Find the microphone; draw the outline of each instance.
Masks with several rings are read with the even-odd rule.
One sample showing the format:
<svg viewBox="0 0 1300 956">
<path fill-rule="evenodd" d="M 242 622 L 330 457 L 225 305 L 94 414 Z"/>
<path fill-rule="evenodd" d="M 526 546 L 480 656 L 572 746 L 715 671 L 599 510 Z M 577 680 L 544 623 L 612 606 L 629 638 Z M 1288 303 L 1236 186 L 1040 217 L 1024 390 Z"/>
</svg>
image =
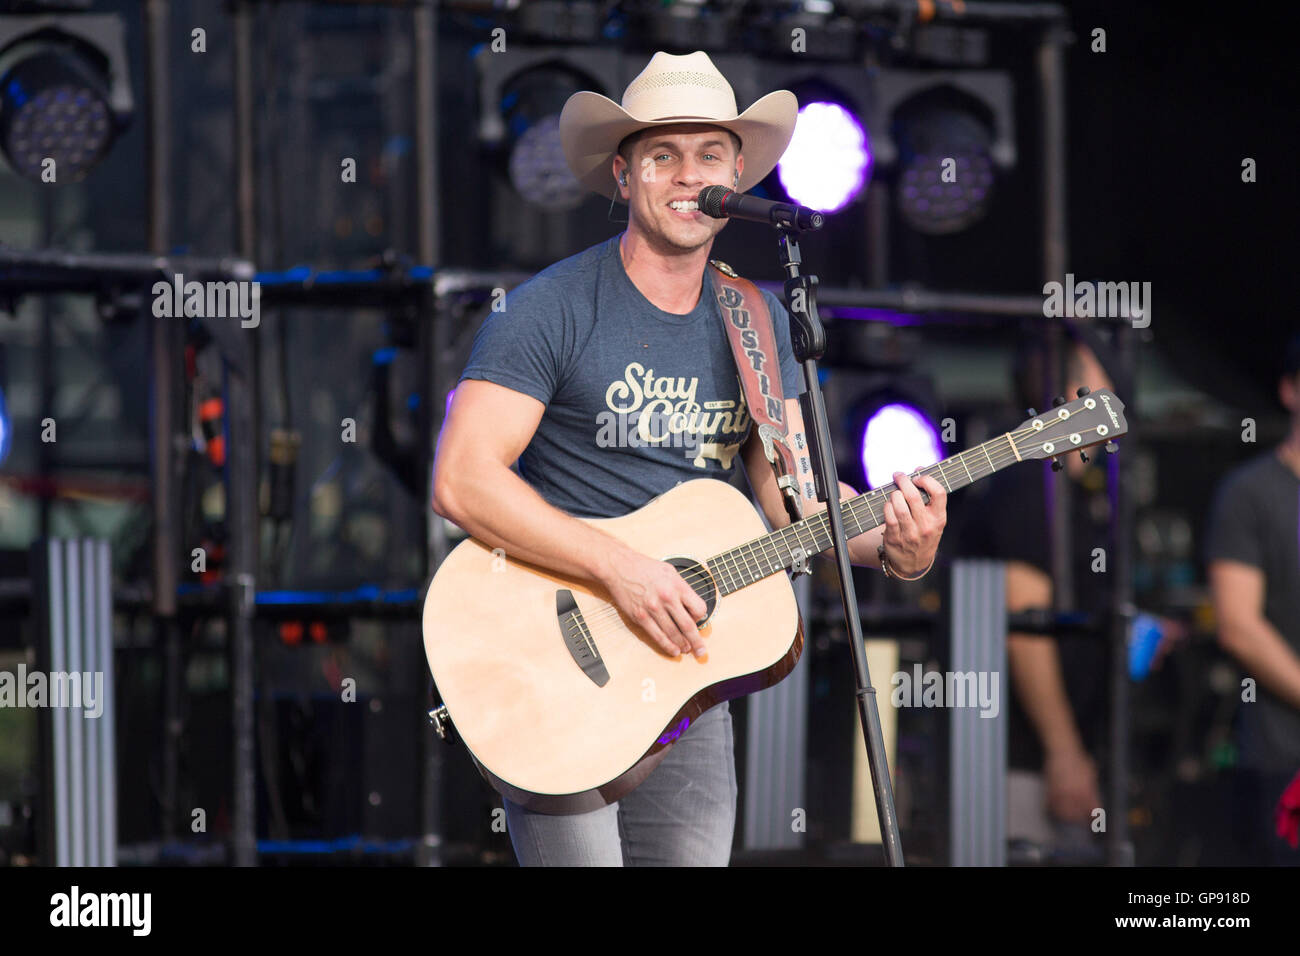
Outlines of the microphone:
<svg viewBox="0 0 1300 956">
<path fill-rule="evenodd" d="M 700 211 L 714 219 L 731 218 L 755 221 L 801 230 L 813 230 L 821 228 L 824 223 L 824 216 L 819 212 L 797 204 L 772 201 L 736 192 L 721 185 L 707 186 L 698 193 L 697 202 Z"/>
</svg>

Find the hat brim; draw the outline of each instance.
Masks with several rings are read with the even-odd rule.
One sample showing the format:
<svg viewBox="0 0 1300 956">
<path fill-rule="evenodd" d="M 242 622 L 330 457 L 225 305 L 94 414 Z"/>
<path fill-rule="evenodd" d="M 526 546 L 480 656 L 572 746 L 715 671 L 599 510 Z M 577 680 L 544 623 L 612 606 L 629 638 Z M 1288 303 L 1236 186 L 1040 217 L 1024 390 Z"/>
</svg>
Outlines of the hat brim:
<svg viewBox="0 0 1300 956">
<path fill-rule="evenodd" d="M 732 120 L 685 115 L 651 120 L 637 119 L 608 97 L 589 91 L 576 92 L 565 104 L 559 123 L 562 147 L 570 169 L 583 186 L 603 196 L 621 201 L 611 165 L 619 142 L 640 129 L 689 123 L 719 127 L 733 131 L 741 140 L 745 166 L 736 189 L 744 193 L 762 180 L 776 165 L 788 146 L 793 135 L 798 112 L 797 98 L 788 90 L 779 90 L 765 95 Z"/>
</svg>

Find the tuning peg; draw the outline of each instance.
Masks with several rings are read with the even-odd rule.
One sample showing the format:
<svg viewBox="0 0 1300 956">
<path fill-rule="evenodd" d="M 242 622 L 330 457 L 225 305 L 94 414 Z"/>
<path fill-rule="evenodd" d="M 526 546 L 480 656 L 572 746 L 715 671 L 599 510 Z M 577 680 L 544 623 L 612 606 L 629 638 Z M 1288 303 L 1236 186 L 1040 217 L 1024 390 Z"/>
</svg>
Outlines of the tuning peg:
<svg viewBox="0 0 1300 956">
<path fill-rule="evenodd" d="M 1064 463 L 1057 458 L 1053 458 L 1051 466 L 1053 471 L 1058 472 L 1064 468 Z"/>
<path fill-rule="evenodd" d="M 1080 448 L 1079 453 L 1082 461 L 1086 464 L 1090 460 L 1085 450 L 1081 449 Z"/>
<path fill-rule="evenodd" d="M 1037 411 L 1033 407 L 1027 408 L 1027 414 L 1029 418 L 1033 418 L 1037 415 Z"/>
<path fill-rule="evenodd" d="M 1065 404 L 1066 400 L 1063 396 L 1057 395 L 1059 396 L 1054 397 L 1052 401 L 1053 407 L 1058 407 Z"/>
<path fill-rule="evenodd" d="M 1106 442 L 1104 448 L 1107 453 L 1113 454 L 1118 450 L 1118 446 L 1114 439 Z"/>
<path fill-rule="evenodd" d="M 1077 389 L 1076 396 L 1082 398 L 1090 393 L 1090 388 L 1086 386 L 1082 386 Z"/>
</svg>

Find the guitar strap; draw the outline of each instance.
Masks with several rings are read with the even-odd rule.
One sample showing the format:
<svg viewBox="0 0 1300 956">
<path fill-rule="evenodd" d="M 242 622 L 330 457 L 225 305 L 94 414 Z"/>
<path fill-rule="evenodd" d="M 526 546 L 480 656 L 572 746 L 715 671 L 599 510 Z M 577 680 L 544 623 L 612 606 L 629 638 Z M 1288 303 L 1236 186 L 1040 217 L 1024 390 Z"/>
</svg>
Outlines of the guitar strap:
<svg viewBox="0 0 1300 956">
<path fill-rule="evenodd" d="M 741 278 L 727 264 L 712 259 L 723 321 L 736 364 L 745 401 L 782 495 L 783 502 L 793 522 L 801 520 L 802 512 L 794 453 L 789 445 L 780 367 L 772 318 L 765 300 L 760 291 L 751 281 Z"/>
</svg>

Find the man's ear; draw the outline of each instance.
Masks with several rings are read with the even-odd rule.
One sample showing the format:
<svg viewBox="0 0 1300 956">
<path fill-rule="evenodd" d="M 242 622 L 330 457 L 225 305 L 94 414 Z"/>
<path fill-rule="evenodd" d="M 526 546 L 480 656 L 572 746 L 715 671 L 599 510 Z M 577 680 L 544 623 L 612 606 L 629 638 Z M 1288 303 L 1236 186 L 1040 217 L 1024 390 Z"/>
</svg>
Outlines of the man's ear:
<svg viewBox="0 0 1300 956">
<path fill-rule="evenodd" d="M 625 200 L 629 200 L 628 181 L 629 176 L 628 169 L 628 165 L 621 155 L 616 155 L 612 164 L 612 170 L 617 187 L 621 197 Z"/>
</svg>

